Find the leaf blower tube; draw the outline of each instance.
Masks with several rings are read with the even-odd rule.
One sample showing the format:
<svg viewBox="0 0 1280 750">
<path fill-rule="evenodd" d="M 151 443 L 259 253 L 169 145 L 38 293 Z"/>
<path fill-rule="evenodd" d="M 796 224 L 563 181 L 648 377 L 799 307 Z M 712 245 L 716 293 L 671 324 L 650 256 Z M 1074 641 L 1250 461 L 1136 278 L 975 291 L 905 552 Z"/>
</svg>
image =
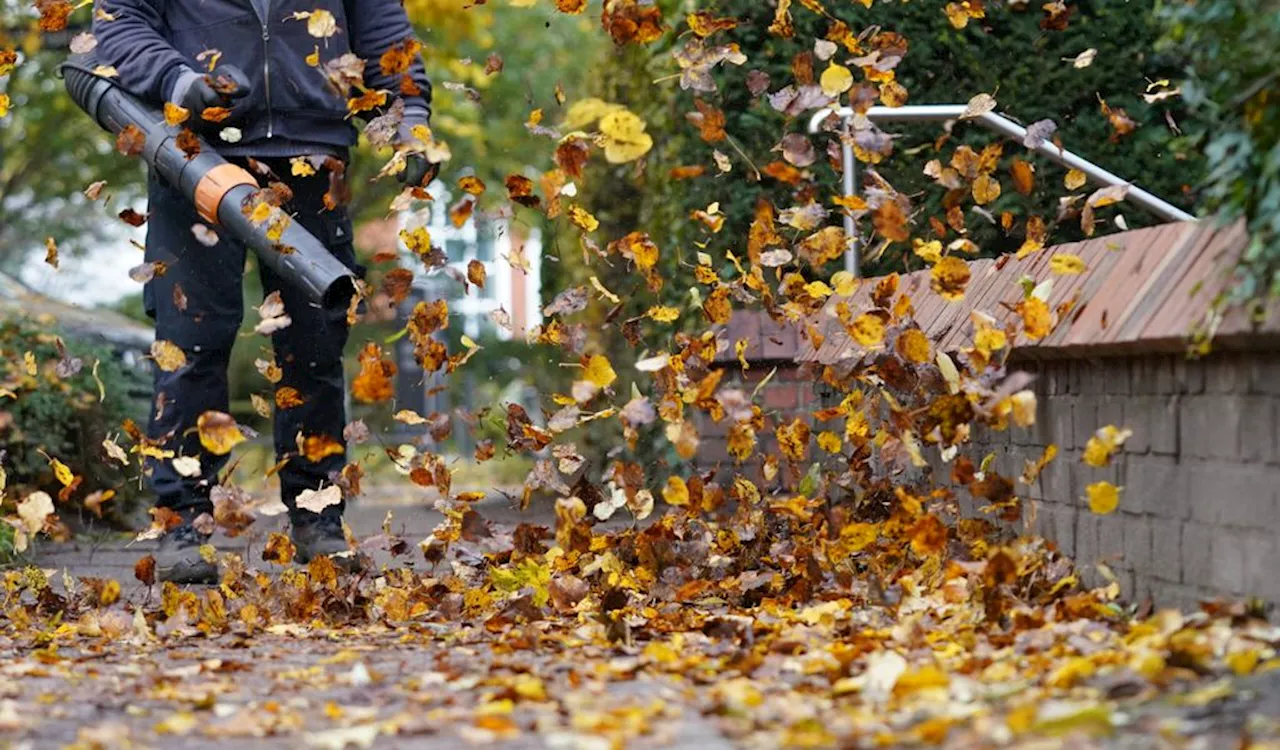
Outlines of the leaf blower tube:
<svg viewBox="0 0 1280 750">
<path fill-rule="evenodd" d="M 67 91 L 78 106 L 109 132 L 116 133 L 133 124 L 146 138 L 141 158 L 194 203 L 201 217 L 245 243 L 263 262 L 288 282 L 305 291 L 314 301 L 332 313 L 345 312 L 357 290 L 355 275 L 316 238 L 296 221 L 290 222 L 278 240 L 268 238 L 265 226 L 255 226 L 241 209 L 244 204 L 259 188 L 250 172 L 221 158 L 202 138 L 200 152 L 190 159 L 175 143 L 179 129 L 166 125 L 162 111 L 139 100 L 113 81 L 93 73 L 98 63 L 91 54 L 71 56 L 60 68 Z"/>
</svg>

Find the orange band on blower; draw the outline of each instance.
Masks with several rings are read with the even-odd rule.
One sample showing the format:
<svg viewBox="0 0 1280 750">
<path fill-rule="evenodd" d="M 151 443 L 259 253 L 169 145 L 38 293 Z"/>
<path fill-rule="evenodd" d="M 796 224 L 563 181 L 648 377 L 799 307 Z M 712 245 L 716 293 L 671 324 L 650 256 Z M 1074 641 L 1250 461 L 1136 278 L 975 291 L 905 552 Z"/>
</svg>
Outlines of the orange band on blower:
<svg viewBox="0 0 1280 750">
<path fill-rule="evenodd" d="M 216 166 L 203 176 L 196 186 L 194 199 L 199 215 L 207 221 L 214 224 L 218 224 L 218 209 L 225 194 L 234 187 L 245 184 L 257 186 L 257 182 L 247 170 L 230 163 L 224 163 Z"/>
</svg>

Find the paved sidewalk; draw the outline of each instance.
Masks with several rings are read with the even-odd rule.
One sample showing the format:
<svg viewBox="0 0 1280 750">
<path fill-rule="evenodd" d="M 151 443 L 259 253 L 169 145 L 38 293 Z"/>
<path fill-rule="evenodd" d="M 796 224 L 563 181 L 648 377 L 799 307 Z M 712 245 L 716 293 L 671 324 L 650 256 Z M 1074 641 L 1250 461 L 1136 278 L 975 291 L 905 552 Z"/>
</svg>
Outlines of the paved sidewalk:
<svg viewBox="0 0 1280 750">
<path fill-rule="evenodd" d="M 64 570 L 77 577 L 87 576 L 118 579 L 124 586 L 133 580 L 133 567 L 138 560 L 156 551 L 157 541 L 134 541 L 134 533 L 105 532 L 82 534 L 63 544 L 42 540 L 30 562 L 40 568 Z M 357 538 L 362 539 L 380 533 L 387 515 L 391 514 L 391 532 L 400 536 L 410 545 L 410 550 L 395 561 L 399 567 L 424 567 L 423 558 L 414 545 L 429 535 L 444 517 L 426 503 L 391 503 L 378 499 L 363 499 L 349 505 L 345 518 Z M 287 530 L 287 521 L 284 515 L 271 518 L 261 518 L 242 535 L 232 538 L 219 530 L 211 540 L 219 551 L 237 553 L 252 565 L 262 567 L 261 553 L 269 532 Z M 554 526 L 554 512 L 548 507 L 535 507 L 524 513 L 509 499 L 501 495 L 495 495 L 477 503 L 474 507 L 485 519 L 499 524 L 514 525 L 522 522 Z M 373 560 L 380 566 L 392 560 L 386 553 L 376 553 Z"/>
<path fill-rule="evenodd" d="M 352 629 L 313 629 L 306 624 L 283 622 L 254 634 L 183 632 L 154 622 L 155 634 L 139 640 L 122 610 L 115 615 L 120 635 L 100 642 L 91 637 L 66 639 L 51 650 L 19 626 L 0 634 L 0 747 L 213 747 L 287 748 L 407 747 L 441 750 L 478 745 L 506 750 L 531 748 L 601 750 L 611 747 L 712 750 L 779 747 L 779 735 L 745 730 L 743 720 L 758 712 L 794 711 L 799 718 L 831 698 L 782 693 L 769 668 L 755 673 L 766 702 L 738 717 L 713 710 L 707 696 L 741 682 L 732 668 L 721 673 L 637 668 L 645 645 L 602 645 L 578 638 L 573 619 L 555 633 L 537 622 L 490 639 L 481 622 L 427 620 L 390 626 L 377 621 Z M 1093 737 L 1088 725 L 1065 743 L 1069 747 L 1212 749 L 1238 745 L 1244 733 L 1262 739 L 1280 737 L 1280 668 L 1239 679 L 1222 679 L 1195 689 L 1196 701 L 1167 696 L 1120 707 L 1112 734 Z M 50 578 L 58 589 L 64 576 L 113 578 L 121 583 L 123 600 L 158 602 L 133 576 L 134 562 L 155 550 L 155 542 L 134 543 L 129 534 L 110 534 L 39 548 L 34 564 L 58 572 Z M 429 566 L 416 546 L 443 518 L 428 506 L 365 501 L 349 507 L 347 519 L 357 537 L 379 534 L 389 511 L 392 531 L 408 543 L 409 551 L 392 562 L 386 552 L 375 555 L 376 564 L 427 571 Z M 475 505 L 485 519 L 502 528 L 525 522 L 553 527 L 555 513 L 546 503 L 523 513 L 508 499 L 497 495 Z M 251 566 L 274 572 L 281 570 L 260 560 L 267 533 L 284 528 L 284 519 L 262 519 L 251 532 L 233 540 L 216 534 L 215 546 L 241 554 Z M 957 727 L 944 747 L 971 747 L 981 743 L 973 727 Z M 524 676 L 536 678 L 545 698 L 510 700 Z M 1017 747 L 1058 747 L 1052 736 Z M 512 703 L 502 714 L 486 713 L 486 705 Z M 1091 703 L 1101 698 L 1092 688 L 1080 696 Z M 627 525 L 621 517 L 607 527 Z"/>
</svg>

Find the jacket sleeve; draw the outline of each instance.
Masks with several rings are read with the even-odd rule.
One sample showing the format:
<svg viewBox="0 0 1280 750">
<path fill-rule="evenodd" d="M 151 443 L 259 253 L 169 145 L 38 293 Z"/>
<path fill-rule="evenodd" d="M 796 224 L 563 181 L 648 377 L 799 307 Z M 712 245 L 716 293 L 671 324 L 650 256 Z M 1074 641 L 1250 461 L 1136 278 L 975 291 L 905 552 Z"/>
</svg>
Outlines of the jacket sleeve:
<svg viewBox="0 0 1280 750">
<path fill-rule="evenodd" d="M 116 67 L 120 84 L 127 90 L 155 104 L 168 100 L 179 78 L 192 71 L 183 55 L 176 50 L 163 35 L 164 24 L 162 12 L 165 0 L 99 0 L 93 23 L 93 33 L 98 42 L 97 50 L 100 63 Z"/>
<path fill-rule="evenodd" d="M 365 72 L 365 85 L 372 89 L 384 89 L 405 100 L 405 122 L 427 122 L 431 113 L 432 88 L 419 55 L 415 54 L 407 70 L 402 72 L 386 72 L 381 65 L 381 57 L 388 50 L 414 38 L 414 33 L 401 0 L 345 0 L 352 52 L 366 61 Z M 406 76 L 416 88 L 416 93 L 405 93 L 401 83 Z"/>
</svg>

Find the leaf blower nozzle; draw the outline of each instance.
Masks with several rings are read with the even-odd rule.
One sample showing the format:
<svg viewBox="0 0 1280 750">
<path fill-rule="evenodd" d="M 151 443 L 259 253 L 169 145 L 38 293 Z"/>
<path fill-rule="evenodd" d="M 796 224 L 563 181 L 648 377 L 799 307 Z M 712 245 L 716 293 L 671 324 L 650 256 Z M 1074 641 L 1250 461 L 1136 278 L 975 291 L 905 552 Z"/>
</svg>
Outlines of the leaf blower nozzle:
<svg viewBox="0 0 1280 750">
<path fill-rule="evenodd" d="M 289 283 L 305 291 L 313 301 L 335 314 L 346 310 L 357 291 L 355 274 L 329 251 L 322 242 L 295 221 L 289 222 L 277 240 L 269 238 L 266 224 L 256 226 L 241 209 L 259 187 L 250 172 L 221 158 L 202 138 L 199 153 L 190 158 L 175 142 L 181 129 L 167 125 L 161 110 L 138 99 L 111 80 L 96 73 L 97 61 L 92 53 L 70 57 L 59 69 L 70 97 L 104 129 L 117 134 L 132 124 L 146 138 L 141 154 L 146 163 L 193 202 L 201 217 L 243 242 L 264 263 Z"/>
</svg>

